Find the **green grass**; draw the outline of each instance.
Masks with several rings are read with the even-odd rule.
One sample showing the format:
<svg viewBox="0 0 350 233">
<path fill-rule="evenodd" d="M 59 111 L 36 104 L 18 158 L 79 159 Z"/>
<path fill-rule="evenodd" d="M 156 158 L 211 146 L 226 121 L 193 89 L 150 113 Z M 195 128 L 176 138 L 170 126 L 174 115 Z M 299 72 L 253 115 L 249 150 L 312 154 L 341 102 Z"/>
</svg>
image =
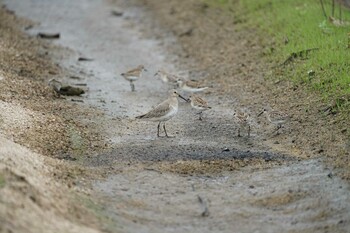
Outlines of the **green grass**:
<svg viewBox="0 0 350 233">
<path fill-rule="evenodd" d="M 297 84 L 304 84 L 312 90 L 321 94 L 327 101 L 334 100 L 336 101 L 340 110 L 345 110 L 345 112 L 350 112 L 350 48 L 348 48 L 350 34 L 350 26 L 335 26 L 324 17 L 321 6 L 319 1 L 313 0 L 204 0 L 209 4 L 225 8 L 229 12 L 233 11 L 233 20 L 238 23 L 238 29 L 255 28 L 262 38 L 263 43 L 266 47 L 263 53 L 267 60 L 273 64 L 278 65 L 282 63 L 293 53 L 314 48 L 318 48 L 318 50 L 312 51 L 306 56 L 299 57 L 295 59 L 287 65 L 272 69 L 279 72 L 272 72 L 272 77 L 277 79 L 286 78 Z M 342 9 L 342 19 L 350 23 L 350 11 L 347 9 Z M 327 16 L 331 15 L 331 9 L 330 0 L 324 0 Z M 335 18 L 339 18 L 339 6 L 336 6 Z M 311 70 L 315 71 L 314 75 L 310 76 L 307 73 Z"/>
</svg>

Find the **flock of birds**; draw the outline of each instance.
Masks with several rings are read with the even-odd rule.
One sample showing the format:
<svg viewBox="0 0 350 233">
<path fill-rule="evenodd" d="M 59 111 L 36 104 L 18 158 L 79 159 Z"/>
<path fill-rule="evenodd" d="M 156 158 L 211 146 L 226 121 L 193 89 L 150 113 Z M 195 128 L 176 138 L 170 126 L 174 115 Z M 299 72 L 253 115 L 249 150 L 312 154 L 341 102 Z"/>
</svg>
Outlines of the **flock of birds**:
<svg viewBox="0 0 350 233">
<path fill-rule="evenodd" d="M 136 119 L 141 119 L 149 121 L 153 121 L 158 122 L 157 132 L 157 136 L 160 137 L 161 124 L 163 123 L 163 129 L 166 137 L 174 137 L 169 135 L 166 130 L 165 122 L 171 119 L 177 114 L 178 110 L 178 97 L 182 99 L 187 102 L 190 102 L 192 107 L 197 110 L 199 110 L 199 120 L 202 120 L 202 113 L 207 110 L 211 108 L 205 100 L 199 96 L 194 94 L 193 93 L 200 92 L 208 89 L 208 87 L 204 87 L 198 82 L 187 80 L 180 78 L 175 75 L 168 73 L 160 69 L 155 75 L 161 79 L 165 83 L 171 84 L 175 84 L 184 91 L 192 93 L 192 95 L 187 99 L 181 95 L 174 89 L 170 90 L 168 99 L 160 103 L 147 113 L 136 117 Z M 131 91 L 135 91 L 135 86 L 134 82 L 138 80 L 142 75 L 142 71 L 147 71 L 143 65 L 139 65 L 137 68 L 133 69 L 121 74 L 126 80 L 130 82 Z"/>
<path fill-rule="evenodd" d="M 158 122 L 157 131 L 157 136 L 161 138 L 160 131 L 162 127 L 166 137 L 174 137 L 169 135 L 166 130 L 165 123 L 176 115 L 178 111 L 178 97 L 190 103 L 193 108 L 199 111 L 199 120 L 202 120 L 202 113 L 211 108 L 206 100 L 194 93 L 201 92 L 209 88 L 204 86 L 203 86 L 198 82 L 184 79 L 164 71 L 165 70 L 160 70 L 154 75 L 161 79 L 165 83 L 175 85 L 185 92 L 191 93 L 190 97 L 187 99 L 180 95 L 177 90 L 174 89 L 170 90 L 168 98 L 143 115 L 137 116 L 136 119 Z M 277 131 L 289 120 L 289 116 L 286 113 L 278 111 L 274 111 L 269 108 L 265 108 L 257 115 L 259 116 L 265 114 L 269 122 L 277 126 Z M 147 71 L 143 65 L 139 65 L 139 66 L 120 75 L 130 82 L 131 91 L 135 91 L 135 86 L 134 82 L 141 78 L 143 71 Z M 240 126 L 238 129 L 238 136 L 241 136 L 240 131 L 242 127 L 248 127 L 248 138 L 250 134 L 251 129 L 250 124 L 251 119 L 249 114 L 245 112 L 235 112 L 233 116 Z M 163 122 L 163 127 L 160 126 Z"/>
<path fill-rule="evenodd" d="M 140 116 L 137 116 L 136 119 L 158 122 L 157 132 L 157 136 L 161 138 L 160 131 L 162 127 L 166 137 L 171 137 L 166 130 L 165 123 L 176 115 L 178 111 L 178 97 L 191 104 L 192 108 L 198 110 L 199 120 L 202 120 L 202 115 L 204 111 L 211 109 L 207 101 L 195 93 L 201 92 L 209 88 L 205 86 L 202 86 L 200 82 L 183 79 L 173 74 L 168 73 L 163 70 L 158 70 L 154 76 L 159 77 L 163 82 L 175 87 L 180 88 L 182 91 L 191 93 L 188 99 L 179 94 L 177 90 L 174 89 L 170 90 L 168 98 L 156 106 L 148 112 Z M 274 111 L 269 108 L 265 108 L 258 114 L 258 118 L 261 114 L 265 114 L 268 121 L 277 126 L 276 132 L 281 128 L 283 124 L 287 122 L 290 118 L 286 113 L 279 111 Z M 85 93 L 83 89 L 63 84 L 55 79 L 51 79 L 48 84 L 58 93 L 61 95 L 80 95 Z M 250 137 L 251 125 L 251 117 L 246 111 L 236 111 L 233 115 L 234 119 L 240 126 L 238 129 L 238 136 L 241 137 L 241 127 L 248 128 L 248 137 Z M 143 71 L 147 71 L 143 65 L 139 65 L 139 66 L 120 75 L 130 82 L 131 91 L 135 91 L 135 86 L 134 82 L 141 78 Z M 160 126 L 163 122 L 163 127 Z"/>
</svg>

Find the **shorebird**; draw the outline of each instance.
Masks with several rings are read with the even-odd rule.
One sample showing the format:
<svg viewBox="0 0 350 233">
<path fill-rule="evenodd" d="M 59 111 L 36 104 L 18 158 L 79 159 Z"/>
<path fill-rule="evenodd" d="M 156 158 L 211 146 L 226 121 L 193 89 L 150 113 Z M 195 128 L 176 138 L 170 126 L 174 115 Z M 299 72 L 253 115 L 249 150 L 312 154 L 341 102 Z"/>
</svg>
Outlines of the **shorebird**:
<svg viewBox="0 0 350 233">
<path fill-rule="evenodd" d="M 200 92 L 204 90 L 208 89 L 208 87 L 205 87 L 201 86 L 199 82 L 188 80 L 187 81 L 182 79 L 178 79 L 177 82 L 178 86 L 183 90 L 187 92 L 193 92 L 191 93 Z"/>
<path fill-rule="evenodd" d="M 263 114 L 265 114 L 268 121 L 273 124 L 277 126 L 277 132 L 282 126 L 282 125 L 288 121 L 290 117 L 286 113 L 279 111 L 275 111 L 265 108 L 257 115 L 259 116 Z"/>
<path fill-rule="evenodd" d="M 168 99 L 167 99 L 155 107 L 147 113 L 140 116 L 137 116 L 136 119 L 140 119 L 150 121 L 160 122 L 158 123 L 157 132 L 157 136 L 160 137 L 160 129 L 162 121 L 163 123 L 163 127 L 166 137 L 174 137 L 168 135 L 166 130 L 165 123 L 167 121 L 174 117 L 178 111 L 178 101 L 177 97 L 179 97 L 183 99 L 187 102 L 189 101 L 182 96 L 175 90 L 170 90 Z"/>
<path fill-rule="evenodd" d="M 48 83 L 48 85 L 54 89 L 54 92 L 55 90 L 58 94 L 59 93 L 61 86 L 62 88 L 62 83 L 59 81 L 55 79 L 50 79 Z"/>
<path fill-rule="evenodd" d="M 51 79 L 50 81 L 49 79 L 48 85 L 53 88 L 53 90 L 62 95 L 71 96 L 78 96 L 85 93 L 83 89 L 76 87 L 75 87 L 68 85 L 61 85 L 63 84 L 59 81 L 55 79 Z"/>
<path fill-rule="evenodd" d="M 160 78 L 164 83 L 176 83 L 179 78 L 175 75 L 169 73 L 163 70 L 158 70 L 155 74 L 154 76 L 156 76 Z"/>
<path fill-rule="evenodd" d="M 124 78 L 130 82 L 131 90 L 131 91 L 135 91 L 135 88 L 134 81 L 138 80 L 142 75 L 142 71 L 147 71 L 144 67 L 143 65 L 139 65 L 137 68 L 133 69 L 121 74 Z"/>
<path fill-rule="evenodd" d="M 199 115 L 199 120 L 202 120 L 202 115 L 203 111 L 210 109 L 212 108 L 209 106 L 208 105 L 207 101 L 206 101 L 200 97 L 196 95 L 191 95 L 189 98 L 189 99 L 191 102 L 191 106 L 195 109 L 200 110 Z"/>
<path fill-rule="evenodd" d="M 250 124 L 250 117 L 248 113 L 244 112 L 234 112 L 234 114 L 233 115 L 236 121 L 239 125 L 238 132 L 238 137 L 241 137 L 240 133 L 241 127 L 245 127 L 248 126 L 248 137 L 250 137 L 250 133 L 251 129 Z"/>
</svg>

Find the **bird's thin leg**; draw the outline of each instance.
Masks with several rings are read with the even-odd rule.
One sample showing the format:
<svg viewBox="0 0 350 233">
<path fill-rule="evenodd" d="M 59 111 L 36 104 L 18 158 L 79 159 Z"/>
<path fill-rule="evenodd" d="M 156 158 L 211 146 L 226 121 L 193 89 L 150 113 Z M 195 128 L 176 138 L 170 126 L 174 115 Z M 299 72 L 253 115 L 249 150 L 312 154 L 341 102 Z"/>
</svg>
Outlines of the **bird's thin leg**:
<svg viewBox="0 0 350 233">
<path fill-rule="evenodd" d="M 163 122 L 159 122 L 158 127 L 158 131 L 157 136 L 160 137 L 166 137 L 161 135 L 160 136 L 161 130 L 161 123 Z M 165 125 L 165 123 L 163 126 L 163 130 Z M 165 132 L 166 134 L 166 131 Z M 168 136 L 167 135 L 167 137 L 168 137 Z"/>
<path fill-rule="evenodd" d="M 202 115 L 203 111 L 202 110 L 199 114 L 199 120 L 202 121 Z"/>
<path fill-rule="evenodd" d="M 135 86 L 133 82 L 134 81 L 130 81 L 131 91 L 134 92 L 135 90 Z"/>
<path fill-rule="evenodd" d="M 279 130 L 281 127 L 280 123 L 279 125 L 278 123 L 276 130 L 273 132 L 276 132 L 276 135 L 279 135 Z"/>
<path fill-rule="evenodd" d="M 238 137 L 241 137 L 240 132 L 240 126 L 238 129 Z"/>
<path fill-rule="evenodd" d="M 248 125 L 248 137 L 250 137 L 250 133 L 251 129 L 250 125 Z"/>
<path fill-rule="evenodd" d="M 165 125 L 165 121 L 163 127 L 166 137 L 171 138 L 175 136 L 169 136 L 167 133 Z"/>
<path fill-rule="evenodd" d="M 159 122 L 157 129 L 157 136 L 160 137 L 160 126 L 161 122 Z"/>
<path fill-rule="evenodd" d="M 199 120 L 202 120 L 202 115 L 203 111 L 199 111 L 201 112 L 198 112 L 194 115 L 199 115 Z"/>
<path fill-rule="evenodd" d="M 163 127 L 166 137 L 168 137 L 167 131 L 166 130 L 165 123 L 164 121 Z"/>
</svg>

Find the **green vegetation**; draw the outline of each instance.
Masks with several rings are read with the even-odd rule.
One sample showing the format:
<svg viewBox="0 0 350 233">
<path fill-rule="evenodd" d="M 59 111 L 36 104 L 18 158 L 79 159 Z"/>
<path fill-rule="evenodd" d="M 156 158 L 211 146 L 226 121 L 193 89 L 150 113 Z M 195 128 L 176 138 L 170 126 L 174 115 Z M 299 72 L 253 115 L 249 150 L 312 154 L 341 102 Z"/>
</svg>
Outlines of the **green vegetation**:
<svg viewBox="0 0 350 233">
<path fill-rule="evenodd" d="M 340 16 L 339 5 L 336 3 L 334 18 L 337 20 L 332 22 L 324 16 L 320 2 L 315 0 L 239 0 L 206 0 L 207 3 L 220 6 L 228 10 L 233 13 L 233 20 L 237 23 L 238 29 L 255 28 L 259 33 L 266 48 L 263 53 L 270 63 L 277 65 L 272 70 L 272 78 L 280 79 L 287 78 L 297 85 L 304 84 L 312 90 L 321 94 L 328 101 L 333 101 L 338 109 L 346 113 L 350 113 L 350 17 L 350 13 L 349 9 L 343 8 L 341 12 L 342 21 L 339 20 Z M 332 0 L 323 0 L 325 11 L 328 18 L 332 13 Z"/>
</svg>

